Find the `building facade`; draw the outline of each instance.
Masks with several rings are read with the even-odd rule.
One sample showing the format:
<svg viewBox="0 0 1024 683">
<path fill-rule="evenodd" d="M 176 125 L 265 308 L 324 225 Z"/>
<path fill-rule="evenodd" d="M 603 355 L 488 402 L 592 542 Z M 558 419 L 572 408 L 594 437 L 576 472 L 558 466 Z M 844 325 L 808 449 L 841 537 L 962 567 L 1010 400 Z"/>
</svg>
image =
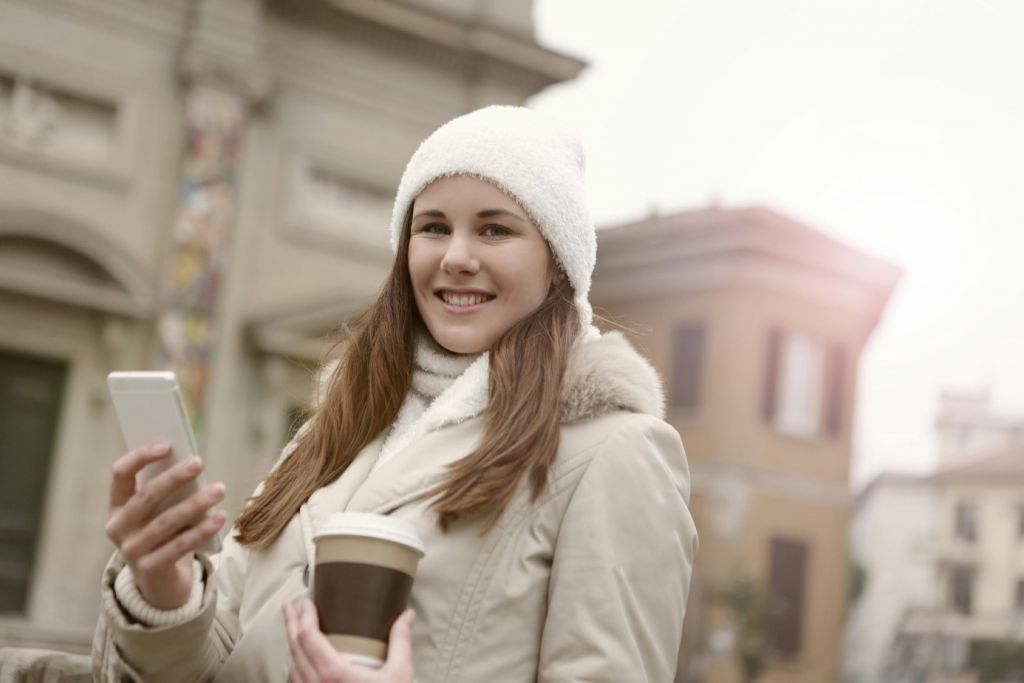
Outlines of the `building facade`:
<svg viewBox="0 0 1024 683">
<path fill-rule="evenodd" d="M 87 651 L 98 608 L 98 577 L 111 549 L 104 536 L 111 465 L 124 449 L 104 381 L 110 370 L 170 367 L 177 371 L 197 428 L 209 479 L 227 482 L 226 510 L 233 515 L 272 462 L 311 393 L 311 375 L 347 314 L 371 300 L 391 264 L 386 227 L 396 185 L 414 146 L 442 122 L 487 103 L 518 103 L 547 86 L 575 77 L 584 63 L 536 44 L 529 0 L 345 0 L 0 0 L 0 507 L 0 643 Z"/>
<path fill-rule="evenodd" d="M 840 674 L 840 640 L 849 582 L 847 538 L 852 502 L 848 483 L 858 360 L 900 275 L 897 268 L 850 248 L 801 223 L 762 208 L 727 210 L 711 209 L 658 217 L 601 231 L 593 294 L 596 310 L 623 324 L 666 379 L 670 420 L 682 434 L 692 471 L 692 508 L 701 539 L 688 611 L 679 680 L 730 683 L 743 680 L 740 659 L 759 656 L 768 666 L 759 681 L 816 683 L 837 680 Z M 757 613 L 756 603 L 768 601 L 776 606 Z"/>
<path fill-rule="evenodd" d="M 881 475 L 859 496 L 851 536 L 852 554 L 866 571 L 865 589 L 851 611 L 844 642 L 844 679 L 849 683 L 867 682 L 1017 680 L 1024 675 L 1024 449 L 1018 437 L 1019 419 L 994 414 L 985 394 L 942 393 L 937 420 L 940 448 L 939 468 L 932 476 Z"/>
<path fill-rule="evenodd" d="M 934 533 L 928 544 L 930 600 L 905 605 L 893 636 L 881 681 L 939 681 L 949 679 L 968 682 L 1018 680 L 1024 675 L 1024 449 L 1014 447 L 978 455 L 974 461 L 942 470 L 926 481 L 933 494 Z"/>
<path fill-rule="evenodd" d="M 934 540 L 941 520 L 935 513 L 938 502 L 935 490 L 926 477 L 886 474 L 878 477 L 857 497 L 850 535 L 851 552 L 854 561 L 863 573 L 863 588 L 849 609 L 843 643 L 843 682 L 848 683 L 884 683 L 892 673 L 893 644 L 907 615 L 936 603 L 936 577 L 934 557 Z"/>
</svg>

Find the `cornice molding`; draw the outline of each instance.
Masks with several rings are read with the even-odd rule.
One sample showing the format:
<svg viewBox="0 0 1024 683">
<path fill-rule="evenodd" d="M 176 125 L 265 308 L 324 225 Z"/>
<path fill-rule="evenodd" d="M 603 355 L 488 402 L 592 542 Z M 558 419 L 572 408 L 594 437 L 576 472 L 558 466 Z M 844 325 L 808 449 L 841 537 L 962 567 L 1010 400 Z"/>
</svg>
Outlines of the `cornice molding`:
<svg viewBox="0 0 1024 683">
<path fill-rule="evenodd" d="M 577 76 L 586 63 L 579 58 L 538 45 L 531 37 L 512 33 L 493 26 L 435 12 L 396 0 L 279 0 L 270 2 L 271 11 L 286 21 L 294 19 L 310 21 L 392 52 L 420 60 L 434 62 L 448 71 L 463 72 L 468 79 L 497 74 L 525 89 L 522 99 L 552 84 L 569 80 Z"/>
<path fill-rule="evenodd" d="M 751 210 L 690 212 L 598 231 L 599 257 L 595 273 L 593 295 L 594 301 L 614 303 L 646 296 L 660 296 L 740 285 L 749 285 L 770 288 L 857 311 L 874 324 L 887 302 L 902 272 L 897 267 L 846 246 L 817 231 L 766 210 Z"/>
<path fill-rule="evenodd" d="M 271 28 L 269 49 L 281 90 L 293 89 L 317 98 L 405 122 L 425 135 L 441 122 L 463 111 L 435 90 L 412 83 L 395 81 L 390 75 L 368 68 L 358 60 L 338 60 L 330 53 L 300 40 L 301 28 L 280 23 Z M 449 68 L 445 68 L 446 73 L 456 73 Z"/>
<path fill-rule="evenodd" d="M 752 250 L 738 250 L 730 252 L 697 254 L 647 263 L 635 263 L 632 267 L 611 269 L 599 264 L 595 272 L 592 299 L 600 303 L 619 303 L 640 298 L 666 296 L 739 286 L 750 286 L 775 290 L 831 305 L 843 307 L 870 318 L 885 305 L 879 294 L 823 271 L 807 268 Z"/>
<path fill-rule="evenodd" d="M 736 482 L 748 488 L 750 494 L 771 495 L 845 510 L 852 509 L 854 496 L 845 486 L 831 482 L 790 473 L 782 473 L 754 467 L 708 462 L 692 459 L 689 464 L 694 489 L 703 490 L 712 488 L 721 482 Z"/>
<path fill-rule="evenodd" d="M 338 341 L 338 331 L 343 324 L 372 303 L 372 297 L 360 298 L 354 297 L 349 293 L 339 293 L 336 297 L 323 298 L 315 302 L 298 305 L 291 304 L 255 313 L 248 317 L 245 327 L 248 342 L 259 351 L 306 361 L 321 362 L 330 347 Z"/>
<path fill-rule="evenodd" d="M 158 41 L 172 47 L 181 39 L 182 20 L 192 0 L 161 0 L 157 2 L 140 2 L 136 0 L 69 0 L 43 3 L 38 0 L 13 0 L 27 6 L 60 16 L 86 21 L 122 35 L 151 42 Z"/>
</svg>

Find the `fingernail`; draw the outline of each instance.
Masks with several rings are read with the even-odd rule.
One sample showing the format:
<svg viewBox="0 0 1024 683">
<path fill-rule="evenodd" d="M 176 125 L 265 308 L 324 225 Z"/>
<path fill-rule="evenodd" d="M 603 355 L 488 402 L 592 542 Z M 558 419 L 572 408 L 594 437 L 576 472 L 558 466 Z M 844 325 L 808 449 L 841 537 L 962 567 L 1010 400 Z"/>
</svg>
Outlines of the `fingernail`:
<svg viewBox="0 0 1024 683">
<path fill-rule="evenodd" d="M 212 487 L 212 491 L 215 495 L 220 496 L 224 495 L 226 491 L 225 485 L 221 482 L 216 482 Z"/>
<path fill-rule="evenodd" d="M 194 455 L 189 458 L 189 469 L 194 470 L 198 470 L 202 464 L 202 459 L 198 456 Z"/>
<path fill-rule="evenodd" d="M 168 453 L 171 447 L 168 442 L 156 442 L 152 447 L 152 452 L 155 454 L 163 454 Z"/>
</svg>

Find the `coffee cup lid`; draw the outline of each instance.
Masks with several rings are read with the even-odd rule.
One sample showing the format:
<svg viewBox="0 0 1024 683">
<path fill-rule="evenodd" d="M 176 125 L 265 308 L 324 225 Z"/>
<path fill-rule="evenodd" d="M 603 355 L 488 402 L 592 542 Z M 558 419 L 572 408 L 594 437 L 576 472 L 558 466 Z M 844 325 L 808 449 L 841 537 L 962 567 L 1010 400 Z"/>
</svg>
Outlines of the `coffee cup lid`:
<svg viewBox="0 0 1024 683">
<path fill-rule="evenodd" d="M 417 552 L 421 557 L 425 555 L 425 546 L 411 523 L 390 516 L 368 513 L 344 512 L 331 514 L 316 530 L 313 535 L 314 540 L 329 536 L 359 536 L 382 539 L 408 546 Z"/>
</svg>

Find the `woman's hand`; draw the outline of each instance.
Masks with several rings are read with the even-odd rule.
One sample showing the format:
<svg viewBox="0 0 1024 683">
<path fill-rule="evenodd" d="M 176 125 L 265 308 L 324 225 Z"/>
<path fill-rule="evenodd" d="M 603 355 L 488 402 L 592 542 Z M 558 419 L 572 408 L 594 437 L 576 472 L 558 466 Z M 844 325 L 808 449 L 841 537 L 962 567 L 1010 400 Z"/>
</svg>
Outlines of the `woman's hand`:
<svg viewBox="0 0 1024 683">
<path fill-rule="evenodd" d="M 411 609 L 406 610 L 395 622 L 390 631 L 387 660 L 381 669 L 376 670 L 351 662 L 347 657 L 336 650 L 320 630 L 316 608 L 311 600 L 305 599 L 298 610 L 290 603 L 285 603 L 284 610 L 286 626 L 293 663 L 290 679 L 292 683 L 414 683 L 411 630 L 415 615 Z"/>
<path fill-rule="evenodd" d="M 194 456 L 176 464 L 152 479 L 140 489 L 136 489 L 136 474 L 146 465 L 169 455 L 171 446 L 165 444 L 152 444 L 130 451 L 115 462 L 110 490 L 110 500 L 106 535 L 118 549 L 128 565 L 141 595 L 153 607 L 166 610 L 178 608 L 186 603 L 191 591 L 193 579 L 192 557 L 194 552 L 217 533 L 227 517 L 221 511 L 207 516 L 208 510 L 224 498 L 225 489 L 222 483 L 205 486 L 184 500 L 161 512 L 155 511 L 167 496 L 195 479 L 202 470 L 202 460 Z"/>
</svg>

